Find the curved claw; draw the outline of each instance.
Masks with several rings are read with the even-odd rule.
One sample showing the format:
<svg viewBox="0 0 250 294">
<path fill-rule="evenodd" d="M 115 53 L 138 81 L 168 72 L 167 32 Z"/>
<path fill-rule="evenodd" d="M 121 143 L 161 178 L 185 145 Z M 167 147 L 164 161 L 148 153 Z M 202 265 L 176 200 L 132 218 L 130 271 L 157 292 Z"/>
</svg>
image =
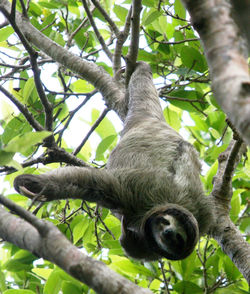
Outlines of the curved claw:
<svg viewBox="0 0 250 294">
<path fill-rule="evenodd" d="M 36 200 L 38 200 L 42 202 L 47 200 L 46 196 L 44 195 L 40 195 L 40 193 L 34 193 L 30 191 L 24 186 L 19 186 L 19 193 L 28 197 L 31 199 Z"/>
<path fill-rule="evenodd" d="M 40 176 L 36 175 L 25 174 L 19 176 L 15 178 L 14 183 L 14 187 L 18 193 L 22 194 L 32 199 L 36 198 L 37 200 L 42 201 L 46 201 L 47 198 L 43 193 L 45 190 L 46 185 Z"/>
</svg>

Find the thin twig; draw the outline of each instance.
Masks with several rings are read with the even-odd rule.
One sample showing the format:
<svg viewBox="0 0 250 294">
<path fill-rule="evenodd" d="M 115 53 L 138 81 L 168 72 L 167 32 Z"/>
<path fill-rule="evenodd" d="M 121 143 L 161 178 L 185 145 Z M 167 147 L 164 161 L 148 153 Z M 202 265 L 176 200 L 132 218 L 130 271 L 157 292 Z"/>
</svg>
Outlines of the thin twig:
<svg viewBox="0 0 250 294">
<path fill-rule="evenodd" d="M 92 2 L 95 6 L 100 12 L 103 16 L 110 26 L 112 30 L 118 39 L 118 37 L 120 32 L 118 28 L 115 23 L 108 14 L 105 10 L 101 5 L 99 1 L 93 0 L 91 0 Z"/>
<path fill-rule="evenodd" d="M 109 110 L 107 107 L 102 113 L 100 116 L 93 125 L 90 130 L 85 137 L 78 147 L 77 147 L 73 153 L 73 155 L 74 155 L 78 154 L 91 135 L 101 122 L 109 111 Z"/>
<path fill-rule="evenodd" d="M 163 278 L 165 285 L 166 294 L 170 294 L 169 288 L 169 284 L 165 274 L 164 267 L 164 262 L 161 260 L 159 260 L 159 262 L 161 270 L 163 277 Z"/>
<path fill-rule="evenodd" d="M 91 95 L 88 95 L 84 100 L 84 101 L 77 106 L 74 110 L 72 110 L 68 116 L 68 118 L 62 130 L 60 130 L 58 138 L 57 143 L 61 141 L 62 137 L 62 136 L 64 132 L 68 127 L 73 118 L 78 111 L 88 102 L 91 97 Z"/>
<path fill-rule="evenodd" d="M 96 36 L 100 43 L 103 49 L 103 50 L 112 62 L 113 56 L 106 44 L 97 27 L 94 20 L 91 12 L 90 11 L 87 3 L 86 0 L 82 0 L 83 5 L 87 15 L 90 23 L 94 31 Z"/>
<path fill-rule="evenodd" d="M 140 14 L 142 6 L 141 1 L 142 0 L 133 0 L 132 9 L 132 14 L 131 21 L 132 19 L 131 36 L 131 40 L 129 50 L 127 57 L 127 62 L 126 73 L 125 84 L 128 85 L 130 77 L 134 70 L 136 63 L 138 54 L 139 44 L 140 24 Z"/>
<path fill-rule="evenodd" d="M 15 21 L 15 1 L 12 2 L 12 7 L 11 14 L 9 14 L 5 9 L 1 9 L 4 15 L 8 20 L 21 41 L 22 43 L 29 55 L 33 73 L 34 75 L 34 79 L 38 94 L 44 108 L 46 120 L 45 121 L 46 130 L 52 131 L 53 119 L 53 110 L 52 106 L 48 100 L 43 89 L 42 83 L 40 77 L 40 71 L 38 67 L 37 60 L 38 55 L 37 53 L 30 44 L 20 30 Z M 53 138 L 54 137 L 50 136 L 50 144 L 53 144 Z"/>
<path fill-rule="evenodd" d="M 10 93 L 3 87 L 0 84 L 0 91 L 4 93 L 7 98 L 15 105 L 24 116 L 31 126 L 37 131 L 41 131 L 45 130 L 42 125 L 40 125 L 38 121 L 34 118 L 32 113 L 18 100 Z"/>
<path fill-rule="evenodd" d="M 121 60 L 123 44 L 124 44 L 128 37 L 130 29 L 131 18 L 132 10 L 132 6 L 131 6 L 126 17 L 126 19 L 124 29 L 122 32 L 120 32 L 117 38 L 117 40 L 114 53 L 113 64 L 113 69 L 114 75 L 116 74 L 119 69 L 120 71 L 121 65 Z"/>
</svg>

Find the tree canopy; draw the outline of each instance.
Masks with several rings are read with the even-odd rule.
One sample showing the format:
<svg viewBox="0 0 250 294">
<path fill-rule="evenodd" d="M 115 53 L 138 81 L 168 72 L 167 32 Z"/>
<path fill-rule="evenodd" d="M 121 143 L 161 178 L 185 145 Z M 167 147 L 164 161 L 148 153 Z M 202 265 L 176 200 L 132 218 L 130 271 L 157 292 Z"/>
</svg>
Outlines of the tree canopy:
<svg viewBox="0 0 250 294">
<path fill-rule="evenodd" d="M 250 141 L 250 88 L 247 58 L 247 35 L 241 25 L 241 15 L 233 17 L 232 9 L 227 0 L 182 1 L 178 0 L 127 0 L 123 1 L 99 0 L 48 0 L 16 1 L 0 0 L 0 170 L 1 176 L 0 204 L 0 237 L 2 241 L 0 248 L 0 293 L 10 294 L 55 293 L 207 293 L 248 293 L 248 283 L 250 279 L 249 213 L 250 189 L 250 154 L 246 146 Z M 217 214 L 217 225 L 209 236 L 202 237 L 195 251 L 187 258 L 181 261 L 170 261 L 163 259 L 156 262 L 141 262 L 127 258 L 119 243 L 120 223 L 107 209 L 79 200 L 64 200 L 40 204 L 16 193 L 13 188 L 13 181 L 16 176 L 25 173 L 39 174 L 66 165 L 104 167 L 111 151 L 116 146 L 127 110 L 126 99 L 126 86 L 137 62 L 141 60 L 150 64 L 167 123 L 194 145 L 200 155 L 203 168 L 201 178 L 207 195 L 214 197 Z M 242 1 L 243 9 L 249 9 L 248 1 Z M 233 1 L 233 9 L 239 9 Z"/>
</svg>

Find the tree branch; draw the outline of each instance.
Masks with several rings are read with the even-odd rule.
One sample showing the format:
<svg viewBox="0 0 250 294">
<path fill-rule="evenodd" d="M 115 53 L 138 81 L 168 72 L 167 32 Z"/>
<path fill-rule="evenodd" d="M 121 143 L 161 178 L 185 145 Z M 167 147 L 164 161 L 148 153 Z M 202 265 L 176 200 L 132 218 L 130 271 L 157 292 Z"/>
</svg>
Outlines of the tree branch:
<svg viewBox="0 0 250 294">
<path fill-rule="evenodd" d="M 132 12 L 132 7 L 130 7 L 128 14 L 127 13 L 124 29 L 121 33 L 120 31 L 118 35 L 114 53 L 113 64 L 113 71 L 115 75 L 119 69 L 120 71 L 121 65 L 121 60 L 123 44 L 124 44 L 128 37 L 130 29 L 131 16 Z"/>
<path fill-rule="evenodd" d="M 125 92 L 121 85 L 114 81 L 111 76 L 100 67 L 93 63 L 86 61 L 63 48 L 40 32 L 34 27 L 30 23 L 27 19 L 22 17 L 22 15 L 18 12 L 16 12 L 16 23 L 20 30 L 25 36 L 28 41 L 32 43 L 50 57 L 57 62 L 76 73 L 84 79 L 89 82 L 100 91 L 104 98 L 108 108 L 112 109 L 117 112 L 117 113 L 123 121 L 126 115 L 127 108 L 125 102 Z M 10 12 L 10 4 L 8 0 L 0 0 L 0 10 L 5 9 Z"/>
<path fill-rule="evenodd" d="M 3 87 L 0 84 L 0 90 L 19 110 L 24 116 L 31 126 L 37 131 L 41 131 L 45 130 L 43 126 L 39 124 L 39 122 L 34 118 L 32 114 L 25 106 Z"/>
<path fill-rule="evenodd" d="M 245 149 L 245 146 L 242 147 L 242 141 L 237 142 L 233 140 L 229 145 L 226 151 L 223 152 L 219 157 L 219 165 L 217 174 L 214 179 L 214 185 L 213 190 L 210 196 L 213 198 L 215 204 L 216 222 L 211 231 L 211 235 L 219 244 L 224 252 L 229 256 L 248 282 L 250 282 L 250 244 L 244 239 L 242 235 L 232 222 L 229 216 L 230 204 L 232 192 L 232 178 L 236 167 Z"/>
<path fill-rule="evenodd" d="M 186 6 L 192 19 L 193 26 L 198 32 L 202 40 L 210 70 L 212 81 L 212 87 L 217 101 L 245 140 L 250 146 L 250 81 L 246 56 L 246 52 L 243 52 L 244 45 L 240 36 L 239 31 L 232 17 L 231 7 L 227 0 L 205 0 L 201 1 L 187 0 L 182 0 Z"/>
<path fill-rule="evenodd" d="M 101 5 L 99 1 L 95 0 L 91 0 L 91 1 L 95 6 L 101 13 L 107 22 L 110 26 L 112 30 L 118 39 L 118 37 L 120 32 L 118 28 L 114 22 L 105 10 Z"/>
<path fill-rule="evenodd" d="M 97 119 L 93 125 L 90 130 L 85 137 L 78 147 L 77 147 L 73 153 L 74 155 L 78 154 L 84 145 L 87 141 L 90 136 L 98 126 L 104 118 L 108 112 L 109 110 L 107 107 L 102 113 L 98 119 Z"/>
<path fill-rule="evenodd" d="M 113 56 L 106 44 L 97 27 L 94 20 L 92 15 L 90 11 L 87 3 L 86 0 L 82 0 L 83 5 L 86 13 L 88 17 L 90 23 L 94 31 L 96 36 L 100 43 L 104 51 L 111 61 L 113 60 Z"/>
<path fill-rule="evenodd" d="M 243 144 L 242 140 L 236 141 L 232 140 L 229 146 L 224 152 L 220 154 L 218 159 L 219 165 L 218 172 L 214 178 L 213 189 L 211 193 L 215 198 L 221 199 L 229 201 L 231 200 L 232 192 L 232 177 L 242 155 L 246 150 L 245 144 L 241 149 L 242 144 Z"/>
<path fill-rule="evenodd" d="M 62 119 L 62 123 L 67 119 L 66 123 L 64 123 L 63 130 L 62 128 L 59 132 L 59 135 L 57 141 L 58 142 L 60 142 L 62 138 L 64 131 L 67 130 L 68 127 L 70 123 L 75 115 L 89 100 L 96 92 L 95 89 L 94 91 L 86 95 L 86 97 L 74 110 L 70 111 L 70 112 L 67 117 L 63 120 Z"/>
<path fill-rule="evenodd" d="M 4 15 L 8 20 L 11 25 L 21 41 L 23 45 L 27 51 L 30 57 L 31 68 L 32 68 L 35 83 L 38 94 L 43 106 L 45 114 L 45 129 L 49 131 L 52 131 L 53 119 L 53 110 L 52 106 L 49 102 L 43 89 L 42 83 L 40 77 L 40 71 L 37 62 L 38 53 L 34 50 L 25 37 L 19 29 L 16 23 L 15 18 L 15 1 L 13 1 L 12 5 L 11 14 L 8 13 L 6 9 L 1 9 Z"/>
<path fill-rule="evenodd" d="M 15 204 L 3 196 L 0 196 L 0 202 L 22 217 L 23 219 L 18 218 L 4 209 L 0 207 L 0 236 L 5 240 L 14 244 L 20 248 L 28 250 L 37 256 L 44 258 L 56 264 L 72 276 L 90 287 L 100 294 L 153 294 L 150 290 L 138 287 L 138 286 L 109 269 L 105 264 L 89 257 L 83 253 L 76 247 L 51 223 L 40 220 L 29 212 Z"/>
<path fill-rule="evenodd" d="M 142 10 L 141 0 L 133 0 L 132 9 L 132 15 L 131 19 L 132 21 L 131 36 L 131 40 L 127 57 L 126 77 L 126 81 L 125 82 L 127 86 L 130 78 L 130 77 L 134 70 L 136 64 L 138 53 L 139 45 L 140 25 L 140 16 L 141 8 Z"/>
</svg>

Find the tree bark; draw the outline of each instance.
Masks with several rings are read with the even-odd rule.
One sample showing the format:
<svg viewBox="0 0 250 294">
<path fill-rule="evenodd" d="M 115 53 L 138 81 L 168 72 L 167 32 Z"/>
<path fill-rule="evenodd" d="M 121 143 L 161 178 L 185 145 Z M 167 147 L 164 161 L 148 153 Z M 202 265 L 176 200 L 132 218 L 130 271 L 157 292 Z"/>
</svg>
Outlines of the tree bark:
<svg viewBox="0 0 250 294">
<path fill-rule="evenodd" d="M 84 254 L 76 247 L 51 223 L 36 219 L 35 222 L 41 227 L 43 232 L 39 232 L 33 225 L 17 217 L 0 207 L 0 235 L 4 240 L 16 245 L 20 248 L 25 249 L 40 257 L 44 258 L 56 264 L 72 276 L 87 285 L 98 293 L 103 294 L 115 294 L 119 293 L 124 294 L 153 294 L 150 290 L 138 287 L 138 286 L 111 270 L 103 263 L 93 259 Z M 26 210 L 24 213 L 29 214 Z"/>
<path fill-rule="evenodd" d="M 240 35 L 239 29 L 232 18 L 232 8 L 226 0 L 183 0 L 190 14 L 194 28 L 197 30 L 202 40 L 210 70 L 213 91 L 217 101 L 232 123 L 238 130 L 244 140 L 250 145 L 250 82 L 245 48 L 243 40 Z"/>
</svg>

